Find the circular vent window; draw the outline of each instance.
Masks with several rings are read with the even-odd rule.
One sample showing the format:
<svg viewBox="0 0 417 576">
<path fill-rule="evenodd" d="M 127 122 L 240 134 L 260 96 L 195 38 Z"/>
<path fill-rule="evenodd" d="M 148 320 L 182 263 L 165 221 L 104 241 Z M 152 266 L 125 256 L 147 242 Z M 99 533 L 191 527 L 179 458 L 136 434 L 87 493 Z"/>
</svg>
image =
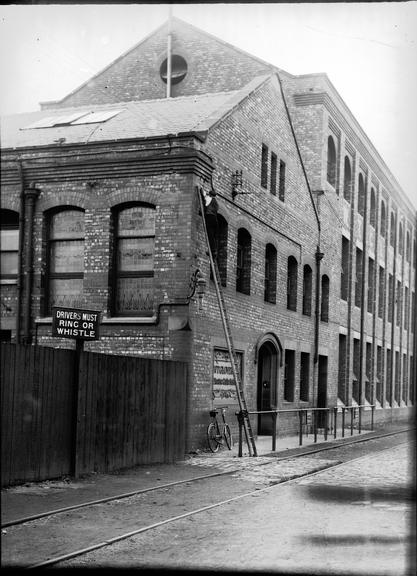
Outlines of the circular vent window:
<svg viewBox="0 0 417 576">
<path fill-rule="evenodd" d="M 184 58 L 178 55 L 172 55 L 171 60 L 171 84 L 177 84 L 182 81 L 185 77 L 187 73 L 187 64 Z M 160 75 L 162 80 L 167 84 L 167 59 L 165 59 L 161 65 L 160 70 Z"/>
</svg>

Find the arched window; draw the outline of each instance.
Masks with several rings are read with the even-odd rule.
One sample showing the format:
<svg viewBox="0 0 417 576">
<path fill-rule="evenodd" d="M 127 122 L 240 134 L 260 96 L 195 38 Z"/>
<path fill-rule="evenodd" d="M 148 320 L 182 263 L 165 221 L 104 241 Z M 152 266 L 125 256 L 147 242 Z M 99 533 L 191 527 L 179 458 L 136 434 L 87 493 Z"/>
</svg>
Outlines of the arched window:
<svg viewBox="0 0 417 576">
<path fill-rule="evenodd" d="M 413 265 L 414 269 L 416 267 L 417 259 L 417 243 L 415 238 L 414 237 L 413 244 Z"/>
<path fill-rule="evenodd" d="M 309 265 L 305 265 L 303 272 L 303 314 L 311 317 L 312 301 L 312 270 Z"/>
<path fill-rule="evenodd" d="M 328 136 L 327 160 L 327 181 L 334 187 L 336 187 L 336 149 L 334 140 L 332 136 Z"/>
<path fill-rule="evenodd" d="M 114 223 L 114 261 L 112 310 L 114 315 L 121 316 L 152 316 L 154 309 L 154 256 L 155 234 L 155 210 L 154 206 L 143 204 L 123 205 L 115 209 L 113 213 Z"/>
<path fill-rule="evenodd" d="M 352 177 L 351 166 L 349 158 L 345 155 L 344 164 L 344 180 L 343 191 L 344 197 L 349 203 L 351 199 L 351 187 Z"/>
<path fill-rule="evenodd" d="M 221 284 L 225 287 L 227 283 L 227 269 L 228 247 L 228 224 L 226 220 L 220 215 L 218 215 L 218 248 L 217 263 L 221 280 Z"/>
<path fill-rule="evenodd" d="M 409 231 L 407 231 L 406 236 L 406 258 L 407 262 L 410 262 L 411 254 L 410 255 L 411 248 L 410 239 L 410 235 Z"/>
<path fill-rule="evenodd" d="M 358 213 L 364 216 L 365 210 L 365 188 L 364 179 L 362 174 L 359 174 L 358 185 Z"/>
<path fill-rule="evenodd" d="M 394 212 L 391 212 L 390 225 L 390 244 L 393 248 L 395 244 L 395 217 Z"/>
<path fill-rule="evenodd" d="M 381 236 L 385 238 L 386 236 L 386 212 L 385 205 L 384 201 L 381 201 L 381 209 L 380 226 L 380 230 Z"/>
<path fill-rule="evenodd" d="M 371 188 L 370 199 L 370 225 L 374 227 L 375 229 L 376 223 L 376 200 L 375 191 L 373 187 Z"/>
<path fill-rule="evenodd" d="M 328 275 L 323 275 L 321 281 L 321 321 L 325 322 L 329 322 L 329 285 L 330 283 Z"/>
<path fill-rule="evenodd" d="M 265 273 L 264 288 L 264 300 L 271 303 L 276 304 L 276 288 L 277 266 L 277 251 L 275 247 L 271 244 L 267 244 L 265 251 Z"/>
<path fill-rule="evenodd" d="M 341 298 L 347 301 L 349 293 L 349 270 L 350 248 L 350 243 L 348 239 L 343 236 L 342 238 L 341 261 Z"/>
<path fill-rule="evenodd" d="M 297 298 L 298 276 L 298 264 L 296 259 L 292 255 L 288 259 L 287 282 L 287 308 L 291 310 L 296 311 L 297 305 Z"/>
<path fill-rule="evenodd" d="M 243 228 L 238 230 L 237 247 L 236 283 L 236 291 L 249 295 L 250 293 L 251 269 L 251 236 L 247 230 Z"/>
<path fill-rule="evenodd" d="M 49 315 L 53 306 L 81 308 L 83 304 L 84 251 L 85 226 L 84 221 L 84 210 L 72 207 L 49 212 L 48 217 L 47 233 L 48 237 L 48 287 L 45 301 L 46 307 L 45 312 Z"/>
<path fill-rule="evenodd" d="M 399 237 L 398 246 L 399 254 L 403 255 L 403 226 L 401 222 L 399 225 Z"/>
<path fill-rule="evenodd" d="M 19 214 L 14 211 L 6 209 L 0 209 L 0 266 L 1 276 L 0 280 L 2 284 L 9 284 L 16 283 L 17 279 L 18 271 L 19 232 Z"/>
</svg>

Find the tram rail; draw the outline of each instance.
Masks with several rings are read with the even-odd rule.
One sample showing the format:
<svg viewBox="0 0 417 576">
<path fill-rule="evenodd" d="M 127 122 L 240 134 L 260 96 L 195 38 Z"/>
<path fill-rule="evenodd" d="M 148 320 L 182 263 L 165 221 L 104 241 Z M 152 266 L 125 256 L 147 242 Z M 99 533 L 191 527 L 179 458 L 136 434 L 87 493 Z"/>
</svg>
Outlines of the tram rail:
<svg viewBox="0 0 417 576">
<path fill-rule="evenodd" d="M 5 522 L 0 525 L 1 529 L 26 523 L 46 517 L 55 515 L 87 507 L 122 499 L 183 484 L 226 475 L 230 475 L 240 471 L 240 467 L 226 470 L 180 480 L 119 494 L 68 506 Z M 311 449 L 306 449 L 301 452 L 293 453 L 283 456 L 275 456 L 271 453 L 273 460 L 266 462 L 261 462 L 256 466 L 267 466 L 280 461 L 298 458 L 326 451 L 339 449 L 341 447 L 397 435 L 414 430 L 416 428 L 408 428 L 385 433 L 368 435 L 354 438 L 348 440 L 338 440 L 329 444 L 321 445 L 315 447 Z"/>
<path fill-rule="evenodd" d="M 45 567 L 57 565 L 72 559 L 106 547 L 121 541 L 181 520 L 245 498 L 274 489 L 278 489 L 282 486 L 295 483 L 300 480 L 308 477 L 317 476 L 324 472 L 338 468 L 393 449 L 404 444 L 410 444 L 415 440 L 407 440 L 396 445 L 376 451 L 371 454 L 362 455 L 355 458 L 349 458 L 341 462 L 337 461 L 321 469 L 302 473 L 293 478 L 286 479 L 276 483 L 241 494 L 204 506 L 186 512 L 136 529 L 101 541 L 87 547 L 74 550 L 68 553 L 53 557 L 41 562 L 27 566 L 28 569 Z M 397 431 L 388 435 L 400 434 L 402 432 Z M 341 444 L 333 448 L 341 448 Z"/>
</svg>

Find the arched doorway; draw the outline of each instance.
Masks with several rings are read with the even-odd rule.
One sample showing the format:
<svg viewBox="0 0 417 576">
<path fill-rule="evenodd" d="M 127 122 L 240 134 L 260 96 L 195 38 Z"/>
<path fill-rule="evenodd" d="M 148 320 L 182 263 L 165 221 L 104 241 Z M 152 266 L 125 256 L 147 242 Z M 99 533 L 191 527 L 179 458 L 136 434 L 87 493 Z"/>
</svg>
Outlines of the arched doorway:
<svg viewBox="0 0 417 576">
<path fill-rule="evenodd" d="M 267 340 L 262 343 L 258 350 L 258 356 L 257 360 L 258 364 L 257 385 L 257 410 L 262 411 L 269 410 L 277 408 L 278 388 L 278 372 L 280 363 L 279 350 L 273 341 Z M 265 415 L 258 415 L 258 435 L 270 435 L 272 432 L 272 417 L 269 413 Z"/>
</svg>

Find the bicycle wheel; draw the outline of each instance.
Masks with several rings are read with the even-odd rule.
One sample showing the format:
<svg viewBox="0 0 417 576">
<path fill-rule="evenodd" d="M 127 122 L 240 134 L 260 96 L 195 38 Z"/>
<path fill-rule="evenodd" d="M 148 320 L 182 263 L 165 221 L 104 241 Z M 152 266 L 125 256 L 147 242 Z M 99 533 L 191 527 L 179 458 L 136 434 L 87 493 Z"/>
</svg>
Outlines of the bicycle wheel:
<svg viewBox="0 0 417 576">
<path fill-rule="evenodd" d="M 231 450 L 233 443 L 233 441 L 231 432 L 230 428 L 228 424 L 225 424 L 224 426 L 223 433 L 228 449 Z"/>
<path fill-rule="evenodd" d="M 207 433 L 208 443 L 209 447 L 212 452 L 217 452 L 219 448 L 220 443 L 218 439 L 219 435 L 217 429 L 217 427 L 213 421 L 212 423 L 210 423 L 207 429 Z"/>
</svg>

